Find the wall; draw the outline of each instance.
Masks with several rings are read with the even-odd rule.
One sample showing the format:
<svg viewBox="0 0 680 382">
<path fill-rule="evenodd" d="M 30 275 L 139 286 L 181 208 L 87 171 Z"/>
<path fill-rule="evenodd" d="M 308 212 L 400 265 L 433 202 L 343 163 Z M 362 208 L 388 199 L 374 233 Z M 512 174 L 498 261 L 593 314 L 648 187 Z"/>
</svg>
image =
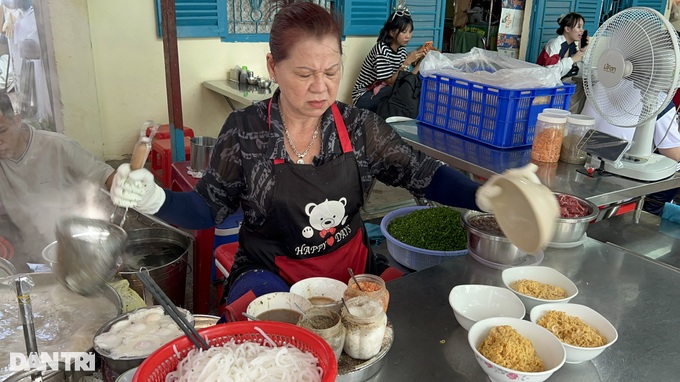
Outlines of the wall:
<svg viewBox="0 0 680 382">
<path fill-rule="evenodd" d="M 131 151 L 143 122 L 149 118 L 165 124 L 168 120 L 164 64 L 162 40 L 156 36 L 155 10 L 154 1 L 124 0 L 111 1 L 91 0 L 49 0 L 56 65 L 62 103 L 56 107 L 64 121 L 64 132 L 103 159 L 120 159 Z M 197 135 L 216 136 L 231 110 L 222 96 L 203 88 L 202 81 L 226 77 L 227 70 L 237 65 L 246 65 L 257 74 L 266 76 L 265 56 L 268 51 L 268 43 L 223 43 L 216 39 L 180 39 L 178 44 L 184 125 L 192 128 Z M 375 37 L 349 38 L 344 42 L 344 74 L 338 99 L 346 102 L 350 100 L 351 89 L 363 59 L 375 42 Z"/>
</svg>

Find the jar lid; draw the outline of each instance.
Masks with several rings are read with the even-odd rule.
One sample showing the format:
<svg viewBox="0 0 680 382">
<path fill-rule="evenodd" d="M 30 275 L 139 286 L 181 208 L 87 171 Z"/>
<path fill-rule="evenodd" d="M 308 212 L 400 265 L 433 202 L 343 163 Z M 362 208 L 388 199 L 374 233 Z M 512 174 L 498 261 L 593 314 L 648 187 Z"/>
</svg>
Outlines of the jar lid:
<svg viewBox="0 0 680 382">
<path fill-rule="evenodd" d="M 573 124 L 581 125 L 594 126 L 596 121 L 595 122 L 595 118 L 587 115 L 577 114 L 573 114 L 568 116 L 567 117 L 567 122 Z"/>
<path fill-rule="evenodd" d="M 559 123 L 563 124 L 567 122 L 567 117 L 565 116 L 559 116 L 554 114 L 550 114 L 540 113 L 537 118 L 541 121 L 545 122 L 554 123 Z"/>
<path fill-rule="evenodd" d="M 547 108 L 543 110 L 542 113 L 548 114 L 552 114 L 560 116 L 567 116 L 571 114 L 571 112 L 567 110 L 555 108 Z"/>
</svg>

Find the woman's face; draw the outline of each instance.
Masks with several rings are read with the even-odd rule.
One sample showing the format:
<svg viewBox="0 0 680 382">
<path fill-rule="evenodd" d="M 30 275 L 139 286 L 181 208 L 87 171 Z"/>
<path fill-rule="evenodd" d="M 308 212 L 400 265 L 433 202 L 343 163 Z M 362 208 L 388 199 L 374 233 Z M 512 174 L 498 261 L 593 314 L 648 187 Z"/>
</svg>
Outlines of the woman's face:
<svg viewBox="0 0 680 382">
<path fill-rule="evenodd" d="M 404 32 L 398 29 L 392 30 L 390 33 L 393 42 L 392 45 L 396 44 L 397 48 L 400 47 L 405 47 L 409 42 L 412 36 L 412 29 L 409 25 Z"/>
<path fill-rule="evenodd" d="M 583 28 L 584 24 L 583 20 L 579 20 L 574 27 L 565 27 L 563 34 L 569 44 L 575 41 L 580 41 L 581 37 L 583 33 Z"/>
<path fill-rule="evenodd" d="M 270 76 L 276 80 L 281 91 L 281 102 L 287 113 L 295 114 L 299 117 L 320 117 L 336 99 L 342 72 L 341 54 L 339 49 L 337 37 L 328 36 L 321 38 L 309 38 L 301 39 L 292 46 L 286 59 L 275 63 L 271 54 L 267 54 L 267 65 Z"/>
</svg>

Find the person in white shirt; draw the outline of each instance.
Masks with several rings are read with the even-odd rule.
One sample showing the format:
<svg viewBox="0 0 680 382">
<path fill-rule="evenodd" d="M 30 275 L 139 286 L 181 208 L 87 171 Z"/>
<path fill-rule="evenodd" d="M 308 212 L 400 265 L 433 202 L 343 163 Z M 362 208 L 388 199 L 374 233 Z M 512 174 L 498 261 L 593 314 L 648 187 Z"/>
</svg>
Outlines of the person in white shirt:
<svg viewBox="0 0 680 382">
<path fill-rule="evenodd" d="M 65 135 L 36 129 L 23 122 L 13 109 L 11 101 L 6 93 L 0 93 L 0 236 L 4 236 L 15 247 L 15 266 L 20 270 L 22 264 L 28 262 L 43 262 L 41 256 L 43 248 L 53 240 L 56 221 L 62 217 L 76 213 L 80 207 L 84 209 L 86 197 L 96 192 L 99 187 L 110 189 L 115 170 L 104 162 L 97 159 L 75 141 Z"/>
<path fill-rule="evenodd" d="M 680 132 L 678 126 L 678 119 L 675 105 L 671 102 L 658 116 L 655 124 L 654 141 L 654 146 L 659 153 L 680 163 Z M 585 104 L 581 114 L 592 116 L 596 120 L 595 129 L 613 136 L 631 141 L 633 140 L 635 128 L 629 127 L 627 128 L 615 126 L 606 121 L 594 108 L 589 99 Z M 643 210 L 658 215 L 660 215 L 666 202 L 672 202 L 680 189 L 675 188 L 647 195 L 643 206 Z"/>
</svg>

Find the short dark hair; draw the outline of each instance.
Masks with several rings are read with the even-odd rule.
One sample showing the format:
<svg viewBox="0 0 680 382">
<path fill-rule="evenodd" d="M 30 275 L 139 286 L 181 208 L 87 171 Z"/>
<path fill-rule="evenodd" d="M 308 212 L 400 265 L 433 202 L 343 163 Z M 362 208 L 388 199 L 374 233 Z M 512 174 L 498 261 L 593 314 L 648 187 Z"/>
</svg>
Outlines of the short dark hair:
<svg viewBox="0 0 680 382">
<path fill-rule="evenodd" d="M 410 27 L 413 31 L 413 21 L 409 15 L 405 15 L 399 16 L 394 14 L 397 12 L 391 14 L 380 31 L 377 41 L 385 43 L 386 45 L 390 45 L 392 42 L 392 36 L 388 33 L 394 30 L 399 30 L 400 32 L 404 32 Z"/>
<path fill-rule="evenodd" d="M 558 35 L 562 35 L 564 33 L 564 29 L 567 27 L 573 28 L 577 25 L 579 21 L 583 21 L 585 23 L 584 17 L 577 13 L 574 12 L 561 16 L 556 20 L 560 26 L 556 31 Z"/>
<path fill-rule="evenodd" d="M 6 118 L 13 118 L 16 114 L 13 108 L 13 106 L 11 101 L 7 93 L 5 92 L 0 92 L 0 113 L 2 113 L 2 116 Z"/>
<path fill-rule="evenodd" d="M 339 51 L 342 55 L 341 26 L 341 19 L 336 12 L 331 13 L 323 7 L 310 2 L 295 0 L 270 0 L 272 12 L 278 9 L 271 26 L 269 41 L 270 51 L 274 60 L 279 61 L 285 60 L 289 54 L 289 49 L 302 37 L 309 36 L 319 38 L 330 36 L 337 39 Z"/>
</svg>

